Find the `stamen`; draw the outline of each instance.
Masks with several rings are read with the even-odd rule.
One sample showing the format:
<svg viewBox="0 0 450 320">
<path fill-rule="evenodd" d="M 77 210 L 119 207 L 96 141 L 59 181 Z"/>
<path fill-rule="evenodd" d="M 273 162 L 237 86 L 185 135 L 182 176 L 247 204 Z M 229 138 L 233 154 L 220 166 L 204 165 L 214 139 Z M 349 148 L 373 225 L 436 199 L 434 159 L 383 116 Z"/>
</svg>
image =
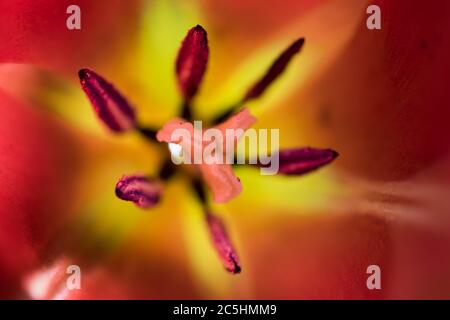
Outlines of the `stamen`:
<svg viewBox="0 0 450 320">
<path fill-rule="evenodd" d="M 142 208 L 149 208 L 155 206 L 159 202 L 162 192 L 162 187 L 161 182 L 157 179 L 150 179 L 142 175 L 137 175 L 133 176 L 126 176 L 122 177 L 116 185 L 115 193 L 117 197 L 123 200 L 128 201 L 132 201 L 138 206 Z"/>
<path fill-rule="evenodd" d="M 152 128 L 139 126 L 138 125 L 137 129 L 144 137 L 148 139 L 153 141 L 157 141 L 156 138 L 156 136 L 157 130 Z"/>
<path fill-rule="evenodd" d="M 224 226 L 222 222 L 218 217 L 214 215 L 209 212 L 206 212 L 206 219 L 209 227 L 209 231 L 215 248 L 221 259 L 227 271 L 236 274 L 241 272 L 241 268 L 239 260 L 235 250 L 232 245 Z"/>
<path fill-rule="evenodd" d="M 175 166 L 174 165 L 171 160 L 172 159 L 166 159 L 161 166 L 159 170 L 158 176 L 160 180 L 165 181 L 166 181 L 172 177 L 175 174 L 176 170 Z"/>
<path fill-rule="evenodd" d="M 193 179 L 192 181 L 191 179 L 191 184 L 198 198 L 203 205 L 206 205 L 207 201 L 207 198 L 204 186 L 201 180 L 199 179 Z"/>
<path fill-rule="evenodd" d="M 190 30 L 184 39 L 178 54 L 176 65 L 176 72 L 180 89 L 184 96 L 186 102 L 190 100 L 197 92 L 207 66 L 209 51 L 206 31 L 199 25 L 198 25 Z"/>
<path fill-rule="evenodd" d="M 112 84 L 107 81 L 102 77 L 93 71 L 88 69 L 80 69 L 79 74 L 80 82 L 82 87 L 93 106 L 95 111 L 100 119 L 113 131 L 118 132 L 123 132 L 132 128 L 136 125 L 135 113 L 134 110 L 125 98 L 116 90 Z"/>
<path fill-rule="evenodd" d="M 299 175 L 304 174 L 317 169 L 332 162 L 332 161 L 338 157 L 338 153 L 331 149 L 299 148 L 301 149 L 297 149 L 281 150 L 279 153 L 279 173 L 287 175 Z"/>
<path fill-rule="evenodd" d="M 273 63 L 262 78 L 251 87 L 247 92 L 242 101 L 242 103 L 260 97 L 265 91 L 283 72 L 295 54 L 300 51 L 304 43 L 304 38 L 300 38 L 291 45 L 284 51 L 281 54 Z"/>
</svg>

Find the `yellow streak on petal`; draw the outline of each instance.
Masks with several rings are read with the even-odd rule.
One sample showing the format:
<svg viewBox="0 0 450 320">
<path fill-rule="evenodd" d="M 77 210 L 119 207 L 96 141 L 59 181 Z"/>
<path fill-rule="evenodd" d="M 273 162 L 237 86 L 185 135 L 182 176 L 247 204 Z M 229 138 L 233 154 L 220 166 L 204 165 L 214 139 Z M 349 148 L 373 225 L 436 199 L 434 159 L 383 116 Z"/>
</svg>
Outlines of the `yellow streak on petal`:
<svg viewBox="0 0 450 320">
<path fill-rule="evenodd" d="M 199 103 L 202 107 L 198 108 L 201 117 L 209 117 L 216 113 L 220 110 L 205 106 L 220 106 L 224 108 L 237 102 L 242 96 L 247 88 L 265 72 L 272 62 L 287 46 L 300 37 L 305 37 L 306 41 L 301 53 L 294 58 L 284 73 L 268 90 L 262 99 L 251 102 L 249 106 L 255 105 L 260 110 L 274 107 L 304 86 L 312 79 L 330 65 L 351 38 L 364 10 L 365 1 L 355 0 L 344 1 L 338 0 L 326 1 L 307 15 L 282 30 L 273 39 L 268 39 L 265 46 L 246 56 L 243 63 L 239 64 L 232 74 L 227 70 L 223 70 L 213 64 L 210 76 L 215 78 L 205 84 L 204 93 L 199 99 Z M 210 47 L 215 48 L 212 37 Z M 214 57 L 214 50 L 212 50 L 212 60 Z M 220 88 L 217 83 L 223 84 Z M 239 44 L 234 45 L 239 49 Z"/>
<path fill-rule="evenodd" d="M 176 56 L 182 40 L 189 29 L 201 21 L 197 13 L 197 9 L 193 3 L 188 2 L 155 0 L 150 3 L 143 16 L 142 23 L 142 31 L 139 37 L 138 51 L 128 59 L 139 87 L 135 87 L 141 96 L 151 103 L 147 103 L 140 113 L 141 119 L 155 123 L 162 123 L 178 111 L 181 100 L 181 95 L 177 87 L 175 75 L 175 64 Z"/>
</svg>

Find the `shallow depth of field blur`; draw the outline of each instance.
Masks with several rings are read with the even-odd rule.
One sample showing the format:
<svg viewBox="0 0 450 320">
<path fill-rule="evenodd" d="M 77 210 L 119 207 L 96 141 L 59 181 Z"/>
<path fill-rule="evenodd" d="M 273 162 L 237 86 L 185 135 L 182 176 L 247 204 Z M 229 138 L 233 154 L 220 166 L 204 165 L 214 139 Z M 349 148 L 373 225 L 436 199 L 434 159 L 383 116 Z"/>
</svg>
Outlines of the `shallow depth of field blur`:
<svg viewBox="0 0 450 320">
<path fill-rule="evenodd" d="M 0 298 L 129 299 L 337 299 L 448 298 L 450 293 L 450 201 L 449 113 L 450 101 L 450 41 L 444 32 L 450 28 L 450 2 L 435 0 L 432 5 L 418 0 L 187 0 L 38 0 L 0 0 L 0 215 Z M 76 72 L 83 67 L 92 68 L 114 83 L 136 108 L 140 123 L 160 127 L 178 112 L 181 100 L 174 73 L 176 53 L 187 30 L 199 23 L 207 30 L 210 54 L 207 72 L 194 103 L 197 116 L 208 120 L 238 100 L 250 84 L 263 73 L 278 54 L 296 38 L 305 37 L 305 46 L 283 75 L 260 100 L 247 104 L 257 118 L 256 128 L 280 128 L 280 147 L 310 146 L 336 149 L 341 156 L 327 167 L 302 177 L 260 176 L 258 170 L 235 169 L 243 185 L 243 193 L 229 204 L 212 206 L 226 223 L 242 263 L 242 274 L 227 274 L 212 248 L 200 206 L 186 181 L 177 175 L 164 189 L 163 201 L 156 207 L 145 211 L 114 197 L 114 185 L 122 175 L 136 172 L 155 173 L 161 160 L 161 150 L 136 134 L 114 135 L 99 122 L 79 84 Z M 66 266 L 77 265 L 81 268 L 81 290 L 65 290 Z M 382 30 L 367 30 L 367 5 L 376 3 L 382 10 Z M 66 29 L 66 7 L 73 3 L 81 7 L 81 30 Z M 368 265 L 381 267 L 382 290 L 369 290 L 366 285 Z"/>
</svg>

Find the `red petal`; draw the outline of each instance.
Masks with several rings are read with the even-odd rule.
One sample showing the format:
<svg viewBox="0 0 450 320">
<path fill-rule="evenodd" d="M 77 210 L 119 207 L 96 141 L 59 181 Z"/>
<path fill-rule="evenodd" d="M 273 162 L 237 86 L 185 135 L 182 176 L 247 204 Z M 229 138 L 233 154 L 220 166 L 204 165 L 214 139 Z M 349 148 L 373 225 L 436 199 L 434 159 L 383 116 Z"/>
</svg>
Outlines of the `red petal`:
<svg viewBox="0 0 450 320">
<path fill-rule="evenodd" d="M 450 127 L 447 122 L 450 117 L 450 91 L 448 87 L 450 80 L 450 42 L 444 30 L 450 30 L 450 2 L 445 0 L 433 1 L 432 5 L 428 2 L 416 0 L 380 1 L 371 2 L 381 7 L 382 30 L 368 30 L 366 26 L 368 15 L 363 12 L 359 27 L 347 47 L 337 56 L 334 65 L 313 81 L 304 94 L 300 92 L 296 98 L 287 102 L 285 112 L 298 117 L 299 127 L 307 126 L 307 134 L 316 137 L 321 144 L 335 146 L 342 156 L 338 165 L 350 174 L 378 180 L 393 180 L 404 179 L 415 175 L 449 153 Z M 301 116 L 297 113 L 299 102 L 309 106 L 302 109 Z"/>
<path fill-rule="evenodd" d="M 176 63 L 176 72 L 180 89 L 182 92 L 186 101 L 189 101 L 197 92 L 207 66 L 209 51 L 206 31 L 198 24 L 195 28 L 190 29 L 183 42 L 179 51 Z"/>
<path fill-rule="evenodd" d="M 142 1 L 138 0 L 123 1 L 119 0 L 99 1 L 86 0 L 68 1 L 56 0 L 34 1 L 25 1 L 0 1 L 0 10 L 1 14 L 0 25 L 0 62 L 12 62 L 36 64 L 40 66 L 66 72 L 71 74 L 77 70 L 81 64 L 97 65 L 98 62 L 110 61 L 118 55 L 129 41 L 130 34 L 134 32 L 138 23 Z M 77 4 L 81 10 L 81 30 L 69 30 L 66 26 L 66 19 L 71 15 L 66 13 L 68 5 Z"/>
<path fill-rule="evenodd" d="M 27 272 L 39 264 L 43 258 L 47 258 L 47 246 L 68 222 L 74 209 L 72 196 L 76 198 L 77 178 L 80 168 L 80 146 L 77 137 L 49 117 L 42 115 L 32 108 L 18 103 L 7 95 L 0 91 L 0 157 L 0 203 L 2 207 L 0 211 L 0 297 L 14 297 L 20 285 L 20 278 Z"/>
<path fill-rule="evenodd" d="M 251 87 L 247 92 L 242 102 L 244 102 L 260 97 L 271 84 L 280 76 L 287 66 L 295 54 L 300 51 L 304 43 L 304 38 L 300 38 L 287 48 L 273 63 L 262 78 Z"/>
</svg>

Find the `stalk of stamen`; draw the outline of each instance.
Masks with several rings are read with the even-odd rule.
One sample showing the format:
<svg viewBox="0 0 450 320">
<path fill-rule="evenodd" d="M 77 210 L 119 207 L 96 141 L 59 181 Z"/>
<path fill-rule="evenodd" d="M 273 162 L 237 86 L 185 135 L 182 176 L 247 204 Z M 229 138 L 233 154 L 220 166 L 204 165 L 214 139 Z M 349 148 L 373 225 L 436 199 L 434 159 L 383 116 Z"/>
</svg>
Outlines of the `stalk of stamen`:
<svg viewBox="0 0 450 320">
<path fill-rule="evenodd" d="M 193 188 L 197 196 L 201 203 L 205 206 L 207 206 L 207 200 L 205 188 L 201 180 L 196 178 L 194 179 L 192 179 L 191 182 Z"/>
<path fill-rule="evenodd" d="M 212 123 L 215 125 L 217 124 L 225 121 L 240 110 L 243 105 L 243 102 L 241 101 L 228 108 L 223 112 L 216 117 L 214 119 Z"/>
<path fill-rule="evenodd" d="M 146 138 L 153 141 L 157 141 L 156 136 L 157 130 L 155 129 L 146 127 L 138 126 L 137 129 L 139 133 L 140 133 Z"/>
<path fill-rule="evenodd" d="M 171 160 L 172 159 L 166 159 L 160 168 L 158 175 L 159 179 L 166 181 L 175 174 L 176 170 L 176 167 Z"/>
<path fill-rule="evenodd" d="M 190 103 L 188 101 L 184 101 L 181 107 L 181 118 L 185 119 L 189 121 L 192 121 L 193 119 L 191 107 Z"/>
</svg>

